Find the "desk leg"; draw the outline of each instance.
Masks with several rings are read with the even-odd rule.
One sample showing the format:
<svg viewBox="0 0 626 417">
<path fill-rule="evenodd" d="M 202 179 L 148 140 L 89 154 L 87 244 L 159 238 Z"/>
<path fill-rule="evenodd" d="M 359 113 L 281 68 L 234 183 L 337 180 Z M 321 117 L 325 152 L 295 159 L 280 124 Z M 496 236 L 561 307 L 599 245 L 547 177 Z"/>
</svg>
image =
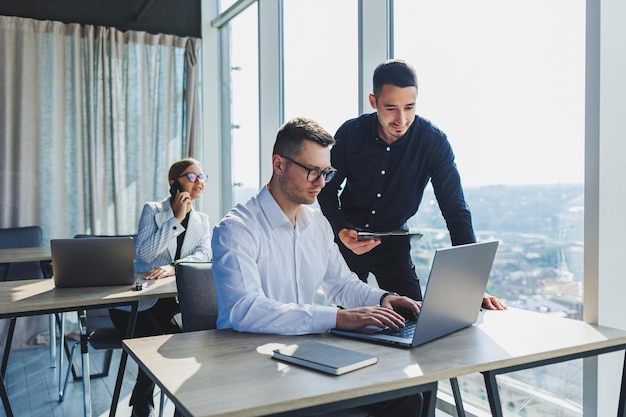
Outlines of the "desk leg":
<svg viewBox="0 0 626 417">
<path fill-rule="evenodd" d="M 85 417 L 92 417 L 91 403 L 90 370 L 88 347 L 87 321 L 86 314 L 86 310 L 81 310 L 79 313 L 78 321 L 80 332 L 81 361 L 82 369 L 82 380 L 84 399 L 83 397 L 84 413 Z"/>
<path fill-rule="evenodd" d="M 63 371 L 63 351 L 65 340 L 64 341 L 65 329 L 65 324 L 64 317 L 65 313 L 59 313 L 59 329 L 60 339 L 58 351 L 59 353 L 57 357 L 58 363 L 58 375 L 59 393 L 59 397 L 58 401 L 61 402 L 63 399 L 64 392 Z M 71 366 L 71 361 L 70 361 L 68 366 Z"/>
<path fill-rule="evenodd" d="M 57 355 L 56 346 L 56 331 L 55 314 L 48 314 L 49 321 L 50 343 L 50 367 L 53 368 L 56 366 L 56 353 Z"/>
<path fill-rule="evenodd" d="M 1 396 L 5 411 L 7 417 L 12 417 L 14 416 L 10 405 L 8 396 L 5 385 L 4 379 L 2 375 L 0 375 L 0 396 Z"/>
<path fill-rule="evenodd" d="M 622 376 L 622 381 L 621 385 L 620 392 L 618 407 L 618 417 L 626 417 L 626 394 L 625 390 L 626 390 L 625 386 L 626 382 L 626 350 L 625 352 L 624 363 L 623 367 Z"/>
<path fill-rule="evenodd" d="M 50 367 L 53 368 L 57 365 L 55 363 L 56 355 L 56 344 L 54 343 L 56 340 L 56 334 L 55 313 L 49 315 L 49 321 L 50 343 Z M 52 277 L 48 274 L 47 265 L 49 265 L 50 261 L 40 261 L 39 263 L 43 278 L 50 278 Z"/>
<path fill-rule="evenodd" d="M 12 342 L 13 337 L 16 323 L 16 317 L 11 317 L 10 322 L 5 343 L 5 348 L 3 353 L 3 357 L 0 372 L 3 379 L 6 375 L 6 371 L 8 364 L 8 360 Z"/>
<path fill-rule="evenodd" d="M 126 365 L 128 357 L 128 353 L 123 349 L 122 349 L 116 384 L 115 386 L 110 409 L 109 417 L 115 417 L 117 407 L 121 390 Z M 131 306 L 131 312 L 125 338 L 132 338 L 133 336 L 138 310 L 138 301 L 135 301 Z"/>
<path fill-rule="evenodd" d="M 503 417 L 503 413 L 501 405 L 501 401 L 498 390 L 496 378 L 495 374 L 491 372 L 484 372 L 483 375 L 487 392 L 489 402 L 492 415 L 492 417 Z"/>
<path fill-rule="evenodd" d="M 453 395 L 455 401 L 455 405 L 457 413 L 457 417 L 465 417 L 466 415 L 464 409 L 463 402 L 460 389 L 457 378 L 450 378 L 450 382 Z"/>
</svg>

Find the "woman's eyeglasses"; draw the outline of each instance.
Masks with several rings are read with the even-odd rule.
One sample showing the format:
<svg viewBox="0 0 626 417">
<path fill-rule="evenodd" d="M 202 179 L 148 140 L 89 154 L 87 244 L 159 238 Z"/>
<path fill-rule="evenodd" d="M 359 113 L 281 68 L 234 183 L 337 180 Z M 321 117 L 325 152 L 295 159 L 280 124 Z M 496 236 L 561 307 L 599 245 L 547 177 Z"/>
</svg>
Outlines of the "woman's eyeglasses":
<svg viewBox="0 0 626 417">
<path fill-rule="evenodd" d="M 207 175 L 203 173 L 197 174 L 190 172 L 177 177 L 178 178 L 186 177 L 190 183 L 194 183 L 197 181 L 204 183 L 207 181 Z"/>
<path fill-rule="evenodd" d="M 312 183 L 318 181 L 320 177 L 323 177 L 325 182 L 330 181 L 335 174 L 337 170 L 334 168 L 329 168 L 322 170 L 318 168 L 311 168 L 304 165 L 286 156 L 279 154 L 282 158 L 286 159 L 291 162 L 308 171 L 307 176 L 307 181 L 312 182 Z"/>
</svg>

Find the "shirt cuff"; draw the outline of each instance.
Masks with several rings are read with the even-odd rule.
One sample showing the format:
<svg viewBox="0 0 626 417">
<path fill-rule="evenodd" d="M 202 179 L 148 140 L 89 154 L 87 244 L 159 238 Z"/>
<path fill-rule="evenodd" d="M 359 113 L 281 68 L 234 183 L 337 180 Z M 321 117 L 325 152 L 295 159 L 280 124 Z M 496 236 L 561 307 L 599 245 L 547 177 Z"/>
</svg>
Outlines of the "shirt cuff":
<svg viewBox="0 0 626 417">
<path fill-rule="evenodd" d="M 331 306 L 315 306 L 313 312 L 312 322 L 313 332 L 318 333 L 323 333 L 328 331 L 336 326 L 336 319 L 338 308 Z"/>
</svg>

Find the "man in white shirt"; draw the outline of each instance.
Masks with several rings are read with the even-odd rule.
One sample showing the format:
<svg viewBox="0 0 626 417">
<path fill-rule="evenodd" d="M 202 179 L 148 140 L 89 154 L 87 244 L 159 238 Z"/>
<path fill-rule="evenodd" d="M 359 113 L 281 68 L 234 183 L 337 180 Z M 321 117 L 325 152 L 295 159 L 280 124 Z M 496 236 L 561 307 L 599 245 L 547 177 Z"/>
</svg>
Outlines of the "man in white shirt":
<svg viewBox="0 0 626 417">
<path fill-rule="evenodd" d="M 329 223 L 320 211 L 309 207 L 335 171 L 330 165 L 330 147 L 335 140 L 314 121 L 304 118 L 296 118 L 284 124 L 278 131 L 272 158 L 273 174 L 268 184 L 246 203 L 235 206 L 214 229 L 212 238 L 213 268 L 219 311 L 217 326 L 247 332 L 282 334 L 323 333 L 334 327 L 350 330 L 359 329 L 368 325 L 387 326 L 396 329 L 404 326 L 404 318 L 393 309 L 402 309 L 418 315 L 420 304 L 409 298 L 391 294 L 362 282 L 347 266 L 334 240 L 334 235 Z M 366 410 L 376 415 L 395 415 L 420 416 L 421 397 L 416 395 L 373 405 Z M 319 288 L 332 304 L 346 308 L 316 304 L 312 301 Z"/>
</svg>

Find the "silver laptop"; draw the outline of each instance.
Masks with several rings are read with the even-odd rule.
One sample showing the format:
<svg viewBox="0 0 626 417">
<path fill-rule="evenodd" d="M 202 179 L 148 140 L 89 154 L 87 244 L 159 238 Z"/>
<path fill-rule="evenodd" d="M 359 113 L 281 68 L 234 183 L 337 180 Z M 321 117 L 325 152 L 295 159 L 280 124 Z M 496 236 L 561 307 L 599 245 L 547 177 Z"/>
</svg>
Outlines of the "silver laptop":
<svg viewBox="0 0 626 417">
<path fill-rule="evenodd" d="M 134 242 L 132 237 L 90 237 L 88 238 L 62 239 L 54 239 L 50 240 L 52 260 L 53 275 L 55 286 L 64 288 L 79 287 L 132 285 L 134 281 Z"/>
<path fill-rule="evenodd" d="M 333 328 L 330 333 L 364 340 L 404 347 L 414 347 L 425 343 L 472 325 L 477 320 L 498 245 L 498 241 L 483 242 L 456 246 L 437 250 L 434 257 L 420 313 L 415 321 L 408 322 L 406 327 L 397 332 L 390 329 L 383 329 L 373 326 L 357 331 L 347 331 Z"/>
</svg>

